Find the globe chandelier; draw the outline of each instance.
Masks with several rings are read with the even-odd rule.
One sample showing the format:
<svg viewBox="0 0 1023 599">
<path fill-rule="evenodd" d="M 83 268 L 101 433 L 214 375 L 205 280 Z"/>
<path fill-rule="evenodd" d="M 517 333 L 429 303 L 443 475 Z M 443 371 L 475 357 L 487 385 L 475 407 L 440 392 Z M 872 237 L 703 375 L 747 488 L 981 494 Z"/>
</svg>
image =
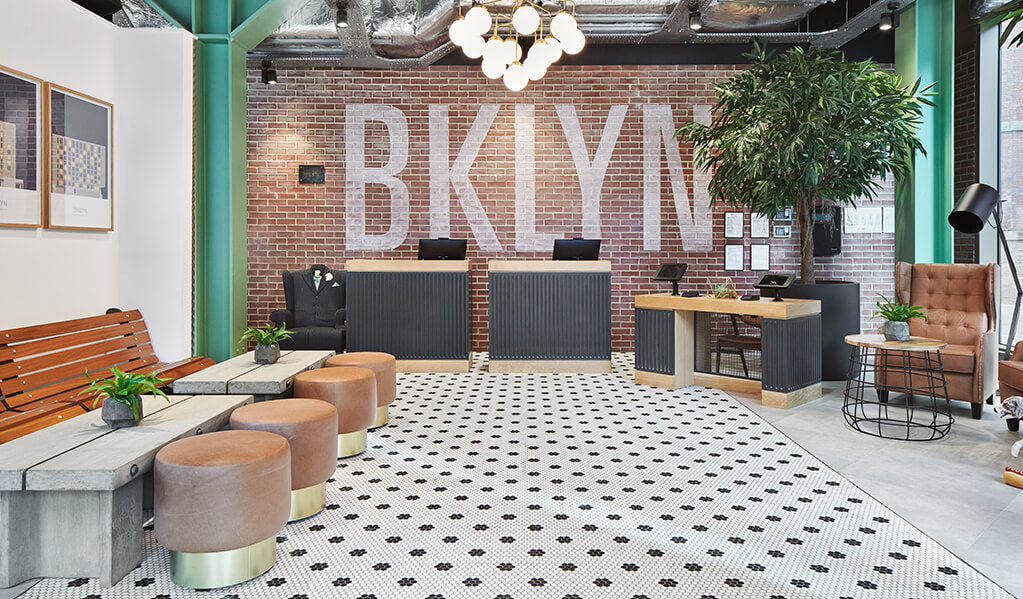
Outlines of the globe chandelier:
<svg viewBox="0 0 1023 599">
<path fill-rule="evenodd" d="M 475 2 L 464 15 L 460 15 L 449 27 L 450 41 L 460 47 L 467 58 L 473 59 L 482 58 L 481 70 L 490 79 L 501 78 L 510 91 L 521 91 L 531 81 L 540 80 L 546 73 L 548 68 L 565 54 L 576 55 L 585 48 L 585 38 L 574 17 L 575 3 L 570 0 L 561 3 L 561 8 L 555 12 L 545 9 L 541 1 L 515 0 L 510 14 L 497 13 L 492 16 L 486 7 L 500 0 Z M 532 37 L 533 43 L 525 54 L 519 43 L 519 35 Z"/>
</svg>

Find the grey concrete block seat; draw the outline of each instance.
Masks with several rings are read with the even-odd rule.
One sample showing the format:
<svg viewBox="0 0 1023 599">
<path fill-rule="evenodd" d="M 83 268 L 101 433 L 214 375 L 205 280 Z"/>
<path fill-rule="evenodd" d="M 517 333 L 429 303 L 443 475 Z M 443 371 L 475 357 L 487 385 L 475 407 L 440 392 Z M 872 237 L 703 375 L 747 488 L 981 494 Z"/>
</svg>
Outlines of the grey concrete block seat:
<svg viewBox="0 0 1023 599">
<path fill-rule="evenodd" d="M 333 350 L 340 353 L 344 351 L 346 342 L 345 277 L 345 271 L 330 269 L 317 263 L 308 269 L 282 272 L 286 309 L 273 311 L 269 319 L 278 327 L 285 324 L 294 335 L 280 343 L 281 350 Z M 318 287 L 313 272 L 318 269 L 322 274 Z"/>
</svg>

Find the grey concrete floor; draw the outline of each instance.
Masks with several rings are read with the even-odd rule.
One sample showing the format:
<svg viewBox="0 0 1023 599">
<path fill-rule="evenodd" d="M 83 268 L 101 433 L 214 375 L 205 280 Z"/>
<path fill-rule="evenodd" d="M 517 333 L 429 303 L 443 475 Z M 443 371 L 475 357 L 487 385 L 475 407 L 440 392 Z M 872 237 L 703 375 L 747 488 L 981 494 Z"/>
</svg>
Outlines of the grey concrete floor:
<svg viewBox="0 0 1023 599">
<path fill-rule="evenodd" d="M 981 421 L 972 419 L 969 403 L 952 401 L 952 412 L 955 419 L 951 433 L 940 441 L 914 442 L 881 439 L 858 432 L 845 423 L 841 411 L 845 382 L 824 382 L 824 397 L 808 404 L 787 410 L 763 407 L 754 397 L 730 393 L 740 401 L 828 465 L 1014 595 L 1023 598 L 1023 570 L 1020 566 L 1020 544 L 1023 537 L 1023 496 L 1020 489 L 1004 484 L 1002 475 L 1005 465 L 1023 469 L 1023 459 L 1012 458 L 1008 450 L 1021 434 L 1008 431 L 1004 421 L 986 404 Z"/>
</svg>

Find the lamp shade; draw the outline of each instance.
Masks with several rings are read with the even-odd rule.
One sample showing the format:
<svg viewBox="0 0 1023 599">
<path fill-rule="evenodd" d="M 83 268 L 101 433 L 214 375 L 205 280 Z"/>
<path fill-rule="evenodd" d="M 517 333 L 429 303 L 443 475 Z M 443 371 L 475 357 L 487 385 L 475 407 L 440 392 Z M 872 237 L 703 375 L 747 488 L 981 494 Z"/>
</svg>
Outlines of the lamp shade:
<svg viewBox="0 0 1023 599">
<path fill-rule="evenodd" d="M 960 197 L 948 218 L 949 223 L 957 232 L 973 234 L 980 232 L 993 212 L 998 201 L 998 192 L 993 187 L 980 183 L 969 185 Z"/>
</svg>

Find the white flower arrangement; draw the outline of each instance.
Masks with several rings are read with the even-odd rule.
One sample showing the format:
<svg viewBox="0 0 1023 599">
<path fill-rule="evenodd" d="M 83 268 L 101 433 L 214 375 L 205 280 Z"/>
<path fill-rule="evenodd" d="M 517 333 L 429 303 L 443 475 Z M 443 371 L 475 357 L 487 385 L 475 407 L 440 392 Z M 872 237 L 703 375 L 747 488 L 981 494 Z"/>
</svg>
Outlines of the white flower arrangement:
<svg viewBox="0 0 1023 599">
<path fill-rule="evenodd" d="M 333 274 L 329 272 L 324 276 L 325 281 L 329 281 L 333 280 Z"/>
</svg>

